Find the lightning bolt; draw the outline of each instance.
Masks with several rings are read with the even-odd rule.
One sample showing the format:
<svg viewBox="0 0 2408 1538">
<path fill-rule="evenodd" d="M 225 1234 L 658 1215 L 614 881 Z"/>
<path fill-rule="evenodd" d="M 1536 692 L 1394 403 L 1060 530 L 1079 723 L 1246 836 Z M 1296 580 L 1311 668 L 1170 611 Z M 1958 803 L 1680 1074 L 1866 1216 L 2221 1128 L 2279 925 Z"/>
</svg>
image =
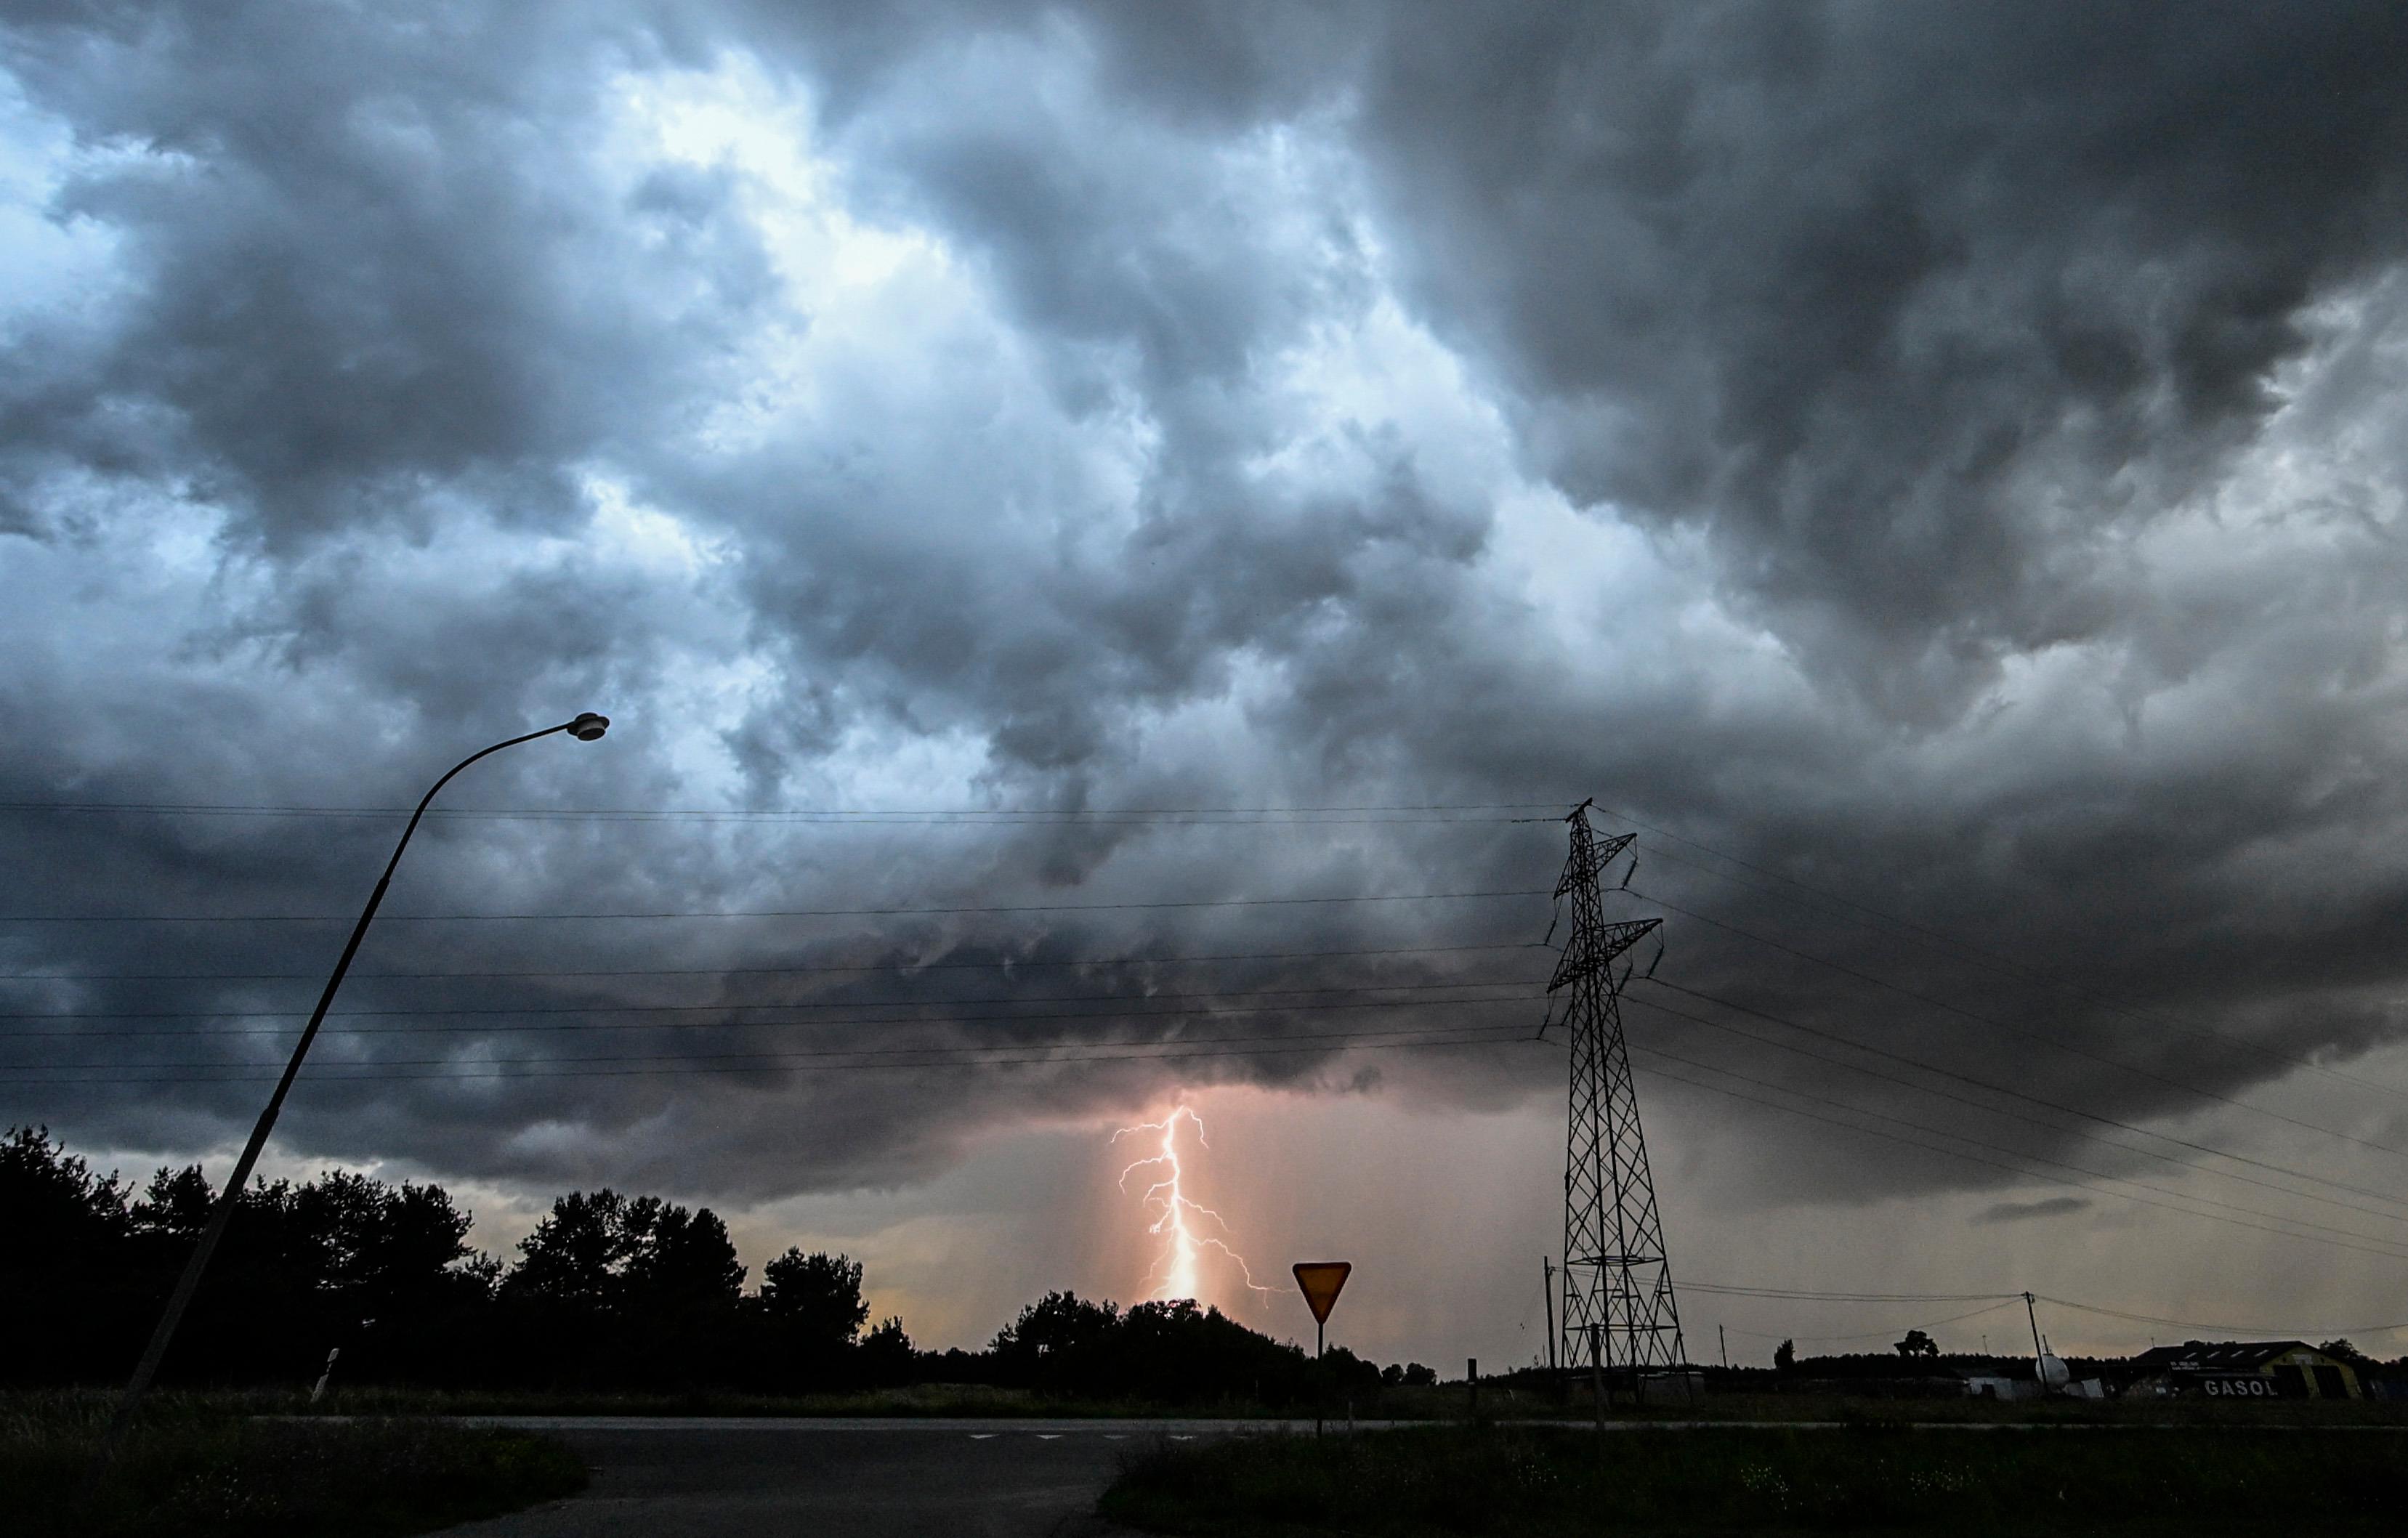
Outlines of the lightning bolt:
<svg viewBox="0 0 2408 1538">
<path fill-rule="evenodd" d="M 1122 1137 L 1151 1132 L 1159 1134 L 1159 1152 L 1128 1164 L 1121 1173 L 1118 1188 L 1125 1193 L 1131 1175 L 1149 1168 L 1158 1175 L 1143 1191 L 1142 1205 L 1160 1209 L 1146 1232 L 1164 1241 L 1146 1279 L 1150 1299 L 1197 1299 L 1200 1289 L 1200 1264 L 1205 1249 L 1215 1249 L 1237 1264 L 1246 1287 L 1267 1302 L 1272 1289 L 1254 1283 L 1246 1261 L 1221 1238 L 1199 1231 L 1193 1218 L 1208 1219 L 1226 1233 L 1230 1227 L 1218 1212 L 1190 1199 L 1183 1191 L 1183 1168 L 1179 1148 L 1178 1127 L 1182 1119 L 1193 1126 L 1197 1146 L 1209 1149 L 1202 1121 L 1189 1106 L 1180 1103 L 1161 1121 L 1142 1122 L 1115 1131 L 1111 1141 L 1116 1144 Z"/>
</svg>

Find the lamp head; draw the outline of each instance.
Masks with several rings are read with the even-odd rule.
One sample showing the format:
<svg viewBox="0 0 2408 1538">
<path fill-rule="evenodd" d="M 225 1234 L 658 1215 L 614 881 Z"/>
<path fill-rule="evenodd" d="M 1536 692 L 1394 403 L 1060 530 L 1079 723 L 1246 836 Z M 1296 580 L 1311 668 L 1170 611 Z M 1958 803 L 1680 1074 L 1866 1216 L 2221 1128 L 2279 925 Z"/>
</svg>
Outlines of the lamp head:
<svg viewBox="0 0 2408 1538">
<path fill-rule="evenodd" d="M 566 728 L 569 733 L 580 740 L 588 742 L 599 739 L 604 735 L 609 724 L 609 717 L 592 712 L 580 713 Z"/>
</svg>

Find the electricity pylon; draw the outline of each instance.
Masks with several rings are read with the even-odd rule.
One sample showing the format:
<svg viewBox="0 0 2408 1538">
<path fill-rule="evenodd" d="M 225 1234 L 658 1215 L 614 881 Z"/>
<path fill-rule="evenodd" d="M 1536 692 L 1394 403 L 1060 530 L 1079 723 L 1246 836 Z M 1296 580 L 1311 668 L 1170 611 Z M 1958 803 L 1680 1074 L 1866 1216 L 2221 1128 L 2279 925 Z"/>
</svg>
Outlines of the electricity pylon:
<svg viewBox="0 0 2408 1538">
<path fill-rule="evenodd" d="M 1617 976 L 1615 961 L 1662 922 L 1657 919 L 1608 922 L 1602 917 L 1601 878 L 1608 865 L 1632 844 L 1635 834 L 1598 840 L 1582 804 L 1569 818 L 1571 849 L 1555 894 L 1572 900 L 1572 927 L 1547 991 L 1568 997 L 1562 1023 L 1570 1030 L 1570 1100 L 1566 1160 L 1561 1321 L 1564 1360 L 1570 1364 L 1596 1364 L 1604 1371 L 1647 1369 L 1683 1363 L 1684 1350 L 1618 1004 L 1627 967 Z"/>
</svg>

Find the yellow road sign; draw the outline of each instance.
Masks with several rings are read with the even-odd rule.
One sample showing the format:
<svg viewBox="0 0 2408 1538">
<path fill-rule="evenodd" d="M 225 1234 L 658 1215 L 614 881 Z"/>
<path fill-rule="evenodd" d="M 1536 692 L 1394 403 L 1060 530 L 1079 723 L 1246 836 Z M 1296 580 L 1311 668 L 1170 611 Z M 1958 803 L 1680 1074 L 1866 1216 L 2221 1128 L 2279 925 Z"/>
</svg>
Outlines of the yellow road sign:
<svg viewBox="0 0 2408 1538">
<path fill-rule="evenodd" d="M 1352 1269 L 1350 1261 L 1296 1263 L 1291 1270 L 1317 1323 L 1326 1322 Z"/>
</svg>

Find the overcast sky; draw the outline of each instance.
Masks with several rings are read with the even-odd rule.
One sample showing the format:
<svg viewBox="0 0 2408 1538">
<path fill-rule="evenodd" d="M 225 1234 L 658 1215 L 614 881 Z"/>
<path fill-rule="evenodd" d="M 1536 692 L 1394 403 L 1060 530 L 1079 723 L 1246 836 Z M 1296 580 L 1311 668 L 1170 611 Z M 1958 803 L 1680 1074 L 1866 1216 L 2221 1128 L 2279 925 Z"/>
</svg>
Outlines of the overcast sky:
<svg viewBox="0 0 2408 1538">
<path fill-rule="evenodd" d="M 1311 1334 L 1285 1264 L 1342 1253 L 1360 1268 L 1335 1335 L 1385 1357 L 1517 1362 L 1542 1349 L 1537 1267 L 1559 1248 L 1564 1057 L 1533 1035 L 1569 805 L 1641 840 L 1611 917 L 1664 917 L 1666 958 L 1627 1011 L 1677 1281 L 1818 1291 L 2043 1293 L 2174 1323 L 2057 1312 L 2060 1345 L 2141 1346 L 2201 1322 L 2292 1329 L 2405 1322 L 2408 917 L 2408 17 L 2390 5 L 1033 6 L 58 4 L 0 21 L 0 952 L 10 1015 L 0 1111 L 131 1171 L 202 1157 L 222 1176 L 401 822 L 426 783 L 466 751 L 591 707 L 615 722 L 598 745 L 551 737 L 476 766 L 422 833 L 280 1126 L 271 1165 L 443 1179 L 502 1253 L 556 1190 L 609 1184 L 718 1206 L 755 1266 L 789 1241 L 849 1248 L 922 1344 L 978 1343 L 1043 1288 L 1141 1298 L 1151 1250 L 1111 1130 L 1192 1103 L 1213 1139 L 1189 1167 L 1274 1299 L 1214 1265 L 1206 1295 L 1278 1334 Z M 1926 1325 L 1975 1306 L 1744 1300 L 1684 1294 L 1693 1354 Z M 2003 1311 L 1936 1331 L 1953 1347 L 2021 1327 Z"/>
</svg>

